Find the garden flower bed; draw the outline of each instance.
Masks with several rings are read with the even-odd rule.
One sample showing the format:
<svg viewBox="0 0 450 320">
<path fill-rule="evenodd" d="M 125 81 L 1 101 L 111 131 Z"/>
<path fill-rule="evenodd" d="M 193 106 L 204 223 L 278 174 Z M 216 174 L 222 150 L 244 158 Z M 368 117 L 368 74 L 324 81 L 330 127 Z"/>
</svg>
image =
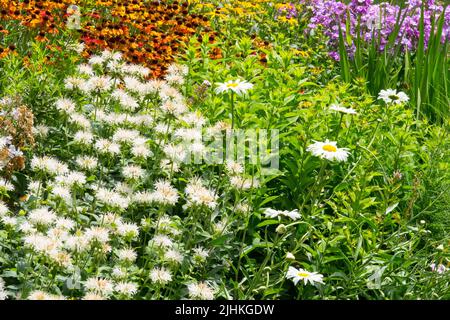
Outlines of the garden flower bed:
<svg viewBox="0 0 450 320">
<path fill-rule="evenodd" d="M 449 10 L 443 3 L 408 1 L 405 6 L 368 1 L 170 1 L 0 1 L 0 299 L 57 300 L 112 300 L 315 299 L 449 299 L 450 239 L 450 142 L 448 138 Z M 369 18 L 378 10 L 383 10 L 381 27 Z M 404 25 L 395 19 L 401 11 L 406 15 Z"/>
</svg>

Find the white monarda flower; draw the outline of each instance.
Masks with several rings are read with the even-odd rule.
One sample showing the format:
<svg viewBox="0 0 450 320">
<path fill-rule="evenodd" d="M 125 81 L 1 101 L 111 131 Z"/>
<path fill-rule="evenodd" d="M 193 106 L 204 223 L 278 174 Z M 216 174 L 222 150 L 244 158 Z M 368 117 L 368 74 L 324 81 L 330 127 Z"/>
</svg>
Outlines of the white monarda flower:
<svg viewBox="0 0 450 320">
<path fill-rule="evenodd" d="M 125 166 L 122 170 L 122 173 L 123 175 L 126 179 L 135 180 L 143 179 L 145 176 L 145 170 L 138 166 L 134 165 L 127 165 L 129 166 Z"/>
<path fill-rule="evenodd" d="M 171 250 L 166 251 L 164 255 L 164 260 L 176 264 L 180 264 L 183 260 L 183 256 L 179 251 L 174 249 L 169 249 Z"/>
<path fill-rule="evenodd" d="M 336 142 L 327 140 L 325 142 L 321 142 L 317 141 L 311 145 L 308 146 L 307 149 L 310 152 L 315 156 L 332 161 L 344 162 L 348 159 L 349 152 L 347 148 L 338 148 Z"/>
<path fill-rule="evenodd" d="M 94 55 L 92 56 L 91 56 L 88 62 L 91 65 L 100 65 L 104 63 L 105 62 L 105 58 L 104 56 Z"/>
<path fill-rule="evenodd" d="M 134 64 L 125 64 L 121 66 L 121 72 L 125 74 L 129 74 L 138 76 L 145 77 L 149 75 L 151 71 L 150 70 L 149 68 Z"/>
<path fill-rule="evenodd" d="M 28 189 L 29 193 L 36 195 L 38 195 L 39 192 L 41 187 L 42 183 L 38 181 L 30 181 L 28 185 Z"/>
<path fill-rule="evenodd" d="M 246 202 L 241 202 L 236 205 L 235 210 L 237 213 L 246 214 L 251 212 L 252 210 L 252 208 L 250 204 Z"/>
<path fill-rule="evenodd" d="M 93 76 L 88 80 L 84 83 L 81 89 L 86 93 L 97 92 L 101 92 L 108 91 L 112 86 L 112 81 L 110 77 L 106 76 Z"/>
<path fill-rule="evenodd" d="M 130 223 L 118 222 L 117 225 L 117 233 L 121 236 L 131 238 L 137 238 L 139 234 L 139 228 L 136 224 Z"/>
<path fill-rule="evenodd" d="M 309 283 L 312 284 L 319 283 L 323 284 L 323 275 L 320 274 L 315 272 L 309 272 L 303 269 L 297 269 L 291 266 L 290 265 L 287 273 L 285 278 L 290 279 L 294 282 L 295 286 L 299 281 L 303 281 L 305 285 Z"/>
<path fill-rule="evenodd" d="M 94 138 L 93 134 L 91 132 L 87 131 L 79 131 L 75 133 L 74 138 L 74 142 L 78 143 L 83 145 L 90 146 Z"/>
<path fill-rule="evenodd" d="M 93 277 L 91 277 L 86 280 L 84 285 L 86 289 L 87 290 L 104 296 L 108 296 L 113 293 L 114 289 L 113 285 L 111 281 L 103 278 Z"/>
<path fill-rule="evenodd" d="M 138 158 L 147 158 L 153 156 L 153 153 L 147 146 L 139 144 L 140 145 L 134 145 L 131 150 L 132 155 Z"/>
<path fill-rule="evenodd" d="M 31 166 L 32 170 L 37 171 L 42 171 L 47 173 L 56 175 L 57 174 L 64 174 L 68 172 L 69 170 L 67 165 L 61 162 L 56 159 L 46 156 L 42 157 L 33 157 L 31 162 Z"/>
<path fill-rule="evenodd" d="M 88 292 L 83 296 L 82 300 L 92 301 L 101 300 L 105 300 L 107 299 L 103 296 L 99 294 L 92 292 Z"/>
<path fill-rule="evenodd" d="M 84 129 L 84 130 L 88 130 L 91 128 L 91 124 L 89 120 L 83 115 L 78 113 L 72 113 L 69 117 L 69 122 L 78 126 Z"/>
<path fill-rule="evenodd" d="M 189 297 L 192 299 L 207 300 L 213 300 L 214 298 L 214 293 L 215 291 L 213 287 L 208 285 L 206 282 L 200 282 L 196 283 L 192 283 L 187 285 Z"/>
<path fill-rule="evenodd" d="M 188 66 L 175 63 L 173 63 L 168 66 L 167 71 L 168 74 L 177 74 L 181 76 L 185 76 L 188 74 L 189 70 Z"/>
<path fill-rule="evenodd" d="M 55 105 L 58 111 L 64 112 L 68 114 L 73 114 L 71 113 L 75 112 L 76 107 L 75 103 L 71 100 L 66 98 L 61 98 L 56 101 Z"/>
<path fill-rule="evenodd" d="M 289 211 L 287 210 L 282 211 L 269 208 L 265 208 L 264 212 L 267 218 L 275 218 L 281 215 L 281 216 L 285 216 L 290 218 L 293 220 L 297 220 L 301 218 L 301 216 L 297 209 Z"/>
<path fill-rule="evenodd" d="M 124 268 L 116 266 L 117 267 L 114 267 L 111 274 L 113 278 L 118 279 L 124 279 L 128 276 L 126 268 Z"/>
<path fill-rule="evenodd" d="M 3 201 L 0 200 L 0 217 L 5 216 L 9 211 L 8 207 L 6 205 Z"/>
<path fill-rule="evenodd" d="M 150 245 L 153 245 L 158 247 L 169 248 L 173 246 L 173 241 L 168 236 L 160 234 L 156 234 L 149 242 Z"/>
<path fill-rule="evenodd" d="M 79 77 L 69 76 L 71 77 L 67 77 L 64 81 L 65 86 L 65 89 L 69 90 L 80 89 L 84 84 L 85 80 Z"/>
<path fill-rule="evenodd" d="M 6 300 L 6 299 L 8 295 L 7 291 L 5 289 L 5 283 L 3 279 L 1 277 L 0 279 L 0 300 Z"/>
<path fill-rule="evenodd" d="M 102 138 L 97 141 L 94 146 L 99 152 L 99 153 L 104 154 L 116 155 L 120 153 L 120 145 L 107 139 Z"/>
<path fill-rule="evenodd" d="M 164 285 L 169 282 L 172 281 L 172 276 L 169 270 L 166 269 L 162 267 L 163 268 L 155 268 L 150 271 L 150 277 L 151 281 L 157 283 L 161 285 Z"/>
<path fill-rule="evenodd" d="M 154 120 L 152 116 L 147 114 L 137 114 L 139 115 L 129 116 L 127 119 L 128 122 L 135 125 L 140 126 L 151 127 L 154 121 Z"/>
<path fill-rule="evenodd" d="M 228 160 L 225 167 L 227 171 L 230 175 L 238 175 L 243 173 L 244 172 L 244 168 L 240 163 L 230 160 Z"/>
<path fill-rule="evenodd" d="M 107 228 L 101 227 L 93 226 L 85 230 L 85 239 L 89 242 L 93 241 L 97 241 L 101 243 L 107 243 L 109 240 L 109 232 Z"/>
<path fill-rule="evenodd" d="M 23 239 L 25 246 L 29 247 L 33 249 L 37 252 L 39 252 L 48 255 L 58 248 L 60 245 L 60 241 L 41 234 L 29 234 L 31 235 L 26 235 Z"/>
<path fill-rule="evenodd" d="M 131 96 L 129 95 L 125 92 L 119 89 L 118 89 L 115 94 L 116 99 L 119 101 L 121 107 L 125 110 L 131 111 L 135 111 L 139 106 L 138 101 Z"/>
<path fill-rule="evenodd" d="M 50 259 L 52 259 L 54 263 L 56 263 L 58 266 L 66 268 L 70 268 L 73 267 L 72 260 L 71 256 L 67 252 L 54 250 L 49 255 Z"/>
<path fill-rule="evenodd" d="M 223 234 L 228 233 L 228 225 L 229 227 L 227 220 L 224 219 L 224 220 L 219 221 L 214 223 L 213 225 L 213 229 L 216 234 Z"/>
<path fill-rule="evenodd" d="M 51 224 L 55 221 L 57 217 L 55 213 L 53 211 L 46 207 L 41 207 L 43 208 L 38 208 L 31 211 L 28 215 L 28 220 L 32 223 L 36 225 L 47 225 Z"/>
<path fill-rule="evenodd" d="M 98 161 L 95 157 L 87 156 L 79 156 L 76 160 L 77 165 L 81 168 L 85 170 L 91 171 L 97 167 Z"/>
<path fill-rule="evenodd" d="M 134 283 L 130 282 L 120 282 L 115 285 L 115 291 L 119 293 L 128 297 L 130 297 L 136 294 L 138 290 L 138 286 Z"/>
<path fill-rule="evenodd" d="M 207 133 L 212 136 L 214 135 L 221 134 L 225 131 L 230 131 L 231 129 L 231 124 L 227 122 L 223 121 L 218 121 L 214 126 L 207 128 Z"/>
<path fill-rule="evenodd" d="M 121 218 L 118 214 L 110 212 L 108 212 L 99 216 L 98 220 L 103 226 L 107 226 L 113 229 L 115 229 L 119 223 L 122 223 L 123 221 L 122 216 Z"/>
<path fill-rule="evenodd" d="M 153 192 L 145 191 L 139 191 L 132 196 L 132 199 L 133 203 L 142 204 L 149 204 L 153 202 Z"/>
<path fill-rule="evenodd" d="M 27 300 L 54 300 L 54 297 L 50 294 L 40 290 L 35 290 L 31 292 L 30 292 L 27 298 Z"/>
<path fill-rule="evenodd" d="M 136 77 L 130 76 L 126 76 L 123 80 L 126 88 L 130 91 L 132 92 L 136 92 L 136 93 L 140 91 L 142 86 L 142 82 L 138 79 Z"/>
<path fill-rule="evenodd" d="M 198 142 L 194 142 L 188 145 L 187 147 L 190 153 L 191 153 L 195 155 L 202 155 L 206 151 L 206 147 L 202 142 L 196 141 Z"/>
<path fill-rule="evenodd" d="M 67 203 L 70 203 L 72 199 L 72 196 L 71 191 L 68 187 L 60 185 L 55 185 L 51 187 L 51 194 L 54 196 L 63 200 Z"/>
<path fill-rule="evenodd" d="M 64 247 L 69 250 L 72 251 L 76 251 L 81 252 L 87 249 L 88 249 L 90 240 L 86 238 L 83 234 L 79 235 L 73 236 L 68 236 L 64 243 Z"/>
<path fill-rule="evenodd" d="M 221 93 L 226 92 L 231 90 L 237 94 L 240 94 L 245 93 L 249 90 L 253 88 L 253 84 L 249 83 L 249 82 L 238 79 L 236 80 L 230 80 L 224 83 L 220 83 L 216 84 L 219 86 L 215 89 L 216 93 Z"/>
<path fill-rule="evenodd" d="M 71 219 L 62 217 L 58 217 L 55 221 L 55 226 L 58 228 L 66 230 L 72 230 L 75 226 L 75 222 Z"/>
<path fill-rule="evenodd" d="M 183 97 L 179 91 L 175 88 L 168 85 L 162 85 L 159 93 L 160 97 L 163 101 L 163 102 L 168 101 L 172 101 L 179 102 L 183 101 Z"/>
<path fill-rule="evenodd" d="M 4 216 L 0 218 L 3 224 L 13 227 L 17 225 L 18 221 L 17 222 L 17 218 L 8 216 Z"/>
<path fill-rule="evenodd" d="M 160 167 L 161 171 L 165 173 L 167 175 L 169 175 L 175 172 L 179 172 L 180 170 L 180 165 L 176 162 L 172 162 L 171 160 L 167 159 L 162 159 L 160 163 Z"/>
<path fill-rule="evenodd" d="M 336 111 L 341 113 L 350 114 L 354 115 L 357 114 L 356 110 L 355 110 L 352 108 L 347 108 L 342 106 L 338 104 L 334 104 L 330 106 L 330 110 Z"/>
<path fill-rule="evenodd" d="M 96 192 L 96 196 L 98 201 L 110 206 L 113 207 L 123 210 L 125 210 L 128 206 L 130 201 L 128 197 L 124 197 L 118 193 L 104 188 L 98 188 Z"/>
<path fill-rule="evenodd" d="M 155 190 L 152 194 L 153 201 L 161 204 L 170 205 L 175 205 L 177 202 L 179 198 L 178 191 L 172 186 L 171 185 L 169 181 L 164 180 L 160 180 L 155 183 Z"/>
<path fill-rule="evenodd" d="M 112 139 L 114 142 L 123 143 L 133 143 L 136 139 L 140 137 L 140 132 L 136 130 L 132 130 L 120 128 L 114 133 Z"/>
<path fill-rule="evenodd" d="M 186 141 L 201 141 L 202 139 L 202 133 L 200 129 L 198 128 L 180 128 L 175 131 L 174 136 L 178 138 L 182 139 Z"/>
<path fill-rule="evenodd" d="M 198 128 L 202 127 L 206 122 L 205 118 L 202 116 L 200 112 L 191 112 L 183 115 L 182 120 L 183 121 L 187 124 L 195 127 Z"/>
<path fill-rule="evenodd" d="M 44 125 L 37 125 L 37 126 L 33 128 L 33 133 L 43 138 L 48 137 L 46 136 L 48 135 L 50 128 Z"/>
<path fill-rule="evenodd" d="M 217 205 L 218 197 L 213 190 L 210 190 L 203 186 L 203 182 L 199 178 L 193 179 L 187 184 L 185 191 L 188 199 L 187 207 L 196 206 L 205 206 L 214 209 Z"/>
<path fill-rule="evenodd" d="M 75 171 L 73 171 L 61 177 L 64 179 L 63 184 L 69 186 L 84 186 L 86 183 L 87 179 L 84 173 L 79 172 Z"/>
<path fill-rule="evenodd" d="M 166 113 L 172 115 L 176 116 L 180 116 L 181 115 L 187 111 L 187 108 L 185 104 L 180 101 L 166 100 L 161 106 L 161 110 Z"/>
<path fill-rule="evenodd" d="M 119 192 L 121 194 L 126 196 L 127 195 L 132 196 L 133 192 L 133 187 L 128 184 L 129 183 L 124 182 L 120 182 L 115 185 L 114 190 L 115 191 Z"/>
<path fill-rule="evenodd" d="M 14 189 L 14 185 L 4 179 L 0 178 L 0 191 L 5 192 L 13 191 Z"/>
<path fill-rule="evenodd" d="M 247 190 L 253 188 L 257 188 L 259 185 L 259 181 L 255 178 L 247 178 L 240 176 L 234 176 L 230 177 L 230 183 L 232 187 L 238 189 L 243 190 Z"/>
<path fill-rule="evenodd" d="M 54 227 L 55 228 L 50 228 L 46 233 L 48 237 L 52 239 L 59 240 L 63 241 L 68 238 L 69 234 L 68 231 L 62 228 Z"/>
<path fill-rule="evenodd" d="M 178 74 L 172 74 L 168 73 L 167 75 L 166 73 L 165 80 L 171 85 L 180 85 L 184 84 L 185 79 L 184 78 L 182 75 Z"/>
<path fill-rule="evenodd" d="M 137 253 L 132 249 L 121 249 L 116 251 L 116 253 L 119 260 L 122 261 L 129 263 L 133 263 L 136 259 L 137 257 Z"/>
<path fill-rule="evenodd" d="M 95 74 L 91 66 L 87 64 L 81 64 L 77 67 L 78 73 L 79 73 L 83 75 L 92 76 Z"/>
<path fill-rule="evenodd" d="M 382 100 L 387 104 L 401 104 L 405 103 L 409 101 L 409 97 L 403 92 L 398 92 L 394 89 L 388 89 L 384 90 L 381 90 L 377 98 Z"/>
</svg>

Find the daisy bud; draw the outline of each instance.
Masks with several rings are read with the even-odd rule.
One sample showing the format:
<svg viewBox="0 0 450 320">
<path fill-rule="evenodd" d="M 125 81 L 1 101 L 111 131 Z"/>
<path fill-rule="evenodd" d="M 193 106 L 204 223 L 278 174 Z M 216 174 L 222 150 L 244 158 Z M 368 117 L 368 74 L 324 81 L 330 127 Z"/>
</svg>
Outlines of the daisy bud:
<svg viewBox="0 0 450 320">
<path fill-rule="evenodd" d="M 276 229 L 276 232 L 279 234 L 284 234 L 287 230 L 286 226 L 284 224 L 280 224 Z"/>
<path fill-rule="evenodd" d="M 289 260 L 295 260 L 295 256 L 290 252 L 289 251 L 286 255 L 286 259 Z"/>
</svg>

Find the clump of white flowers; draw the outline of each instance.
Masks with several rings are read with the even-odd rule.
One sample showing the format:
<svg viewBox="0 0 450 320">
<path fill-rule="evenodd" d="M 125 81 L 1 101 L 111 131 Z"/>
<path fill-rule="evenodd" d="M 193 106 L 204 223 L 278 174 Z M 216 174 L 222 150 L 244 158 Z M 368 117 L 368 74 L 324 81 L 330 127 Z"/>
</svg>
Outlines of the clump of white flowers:
<svg viewBox="0 0 450 320">
<path fill-rule="evenodd" d="M 81 291 L 77 297 L 84 300 L 131 299 L 140 292 L 140 286 L 154 298 L 179 290 L 159 290 L 163 287 L 177 286 L 181 270 L 201 270 L 206 272 L 209 266 L 206 262 L 216 260 L 215 249 L 205 241 L 233 232 L 237 223 L 243 223 L 244 214 L 237 214 L 238 222 L 228 215 L 236 213 L 251 213 L 252 207 L 247 191 L 260 187 L 258 177 L 247 175 L 243 164 L 232 161 L 209 166 L 191 160 L 190 156 L 201 157 L 208 149 L 202 138 L 205 132 L 220 133 L 231 128 L 229 123 L 220 121 L 214 124 L 192 107 L 181 91 L 189 68 L 179 64 L 169 65 L 164 79 L 148 80 L 150 69 L 123 61 L 120 53 L 105 51 L 101 54 L 91 56 L 88 62 L 77 67 L 76 73 L 67 77 L 63 85 L 69 93 L 53 103 L 63 127 L 62 132 L 38 123 L 33 128 L 43 142 L 30 163 L 32 173 L 28 182 L 24 210 L 17 214 L 0 197 L 0 223 L 9 231 L 17 233 L 27 255 L 23 256 L 37 272 L 29 275 L 34 277 L 45 268 L 52 271 L 55 279 L 66 279 L 58 291 L 45 282 L 30 280 L 33 285 L 28 295 L 20 298 L 36 300 L 65 299 L 61 294 L 63 285 L 74 285 Z M 211 281 L 194 281 L 187 283 L 187 298 L 209 300 L 219 295 L 217 285 Z M 241 94 L 251 89 L 253 85 L 245 81 L 238 80 L 225 83 L 220 90 Z M 67 140 L 67 151 L 44 144 L 49 135 L 50 128 L 57 135 L 64 135 Z M 11 181 L 0 178 L 0 195 L 15 191 Z M 5 290 L 4 281 L 0 278 L 0 300 L 13 295 Z M 222 175 L 216 174 L 217 165 L 221 166 Z M 285 215 L 294 219 L 296 214 Z M 235 200 L 230 194 L 240 196 Z"/>
</svg>

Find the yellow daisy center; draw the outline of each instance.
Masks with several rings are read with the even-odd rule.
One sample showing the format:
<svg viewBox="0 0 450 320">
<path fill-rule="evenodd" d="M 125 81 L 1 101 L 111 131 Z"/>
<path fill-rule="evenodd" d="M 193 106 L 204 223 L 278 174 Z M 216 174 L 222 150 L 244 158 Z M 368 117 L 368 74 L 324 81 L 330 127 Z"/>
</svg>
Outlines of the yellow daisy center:
<svg viewBox="0 0 450 320">
<path fill-rule="evenodd" d="M 238 86 L 238 84 L 236 83 L 231 83 L 227 84 L 227 87 L 230 88 L 234 88 Z"/>
<path fill-rule="evenodd" d="M 336 152 L 337 150 L 338 149 L 334 146 L 329 144 L 327 144 L 323 146 L 322 149 L 328 152 Z"/>
<path fill-rule="evenodd" d="M 309 277 L 309 274 L 304 272 L 298 272 L 297 276 L 298 275 L 300 277 L 305 278 Z"/>
</svg>

